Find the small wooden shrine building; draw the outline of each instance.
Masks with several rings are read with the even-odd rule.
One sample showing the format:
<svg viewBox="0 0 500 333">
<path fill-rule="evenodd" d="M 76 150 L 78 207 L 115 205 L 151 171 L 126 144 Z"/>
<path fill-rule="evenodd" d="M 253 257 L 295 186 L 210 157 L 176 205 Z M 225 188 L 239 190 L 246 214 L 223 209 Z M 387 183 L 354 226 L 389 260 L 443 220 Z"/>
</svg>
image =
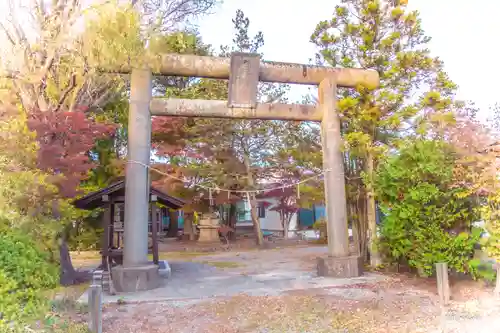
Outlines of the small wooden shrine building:
<svg viewBox="0 0 500 333">
<path fill-rule="evenodd" d="M 123 248 L 124 244 L 123 239 L 124 232 L 125 198 L 125 180 L 123 179 L 112 184 L 105 188 L 87 195 L 74 201 L 73 205 L 79 209 L 92 210 L 98 208 L 104 208 L 105 210 L 102 216 L 102 226 L 104 230 L 102 238 L 102 269 L 106 270 L 114 264 L 122 265 L 123 257 Z M 158 247 L 158 237 L 162 229 L 162 223 L 163 217 L 166 213 L 166 208 L 177 210 L 186 203 L 182 200 L 171 196 L 163 192 L 150 185 L 150 193 L 149 197 L 150 201 L 149 217 L 148 221 L 144 221 L 148 228 L 148 232 L 151 238 L 151 242 L 148 241 L 149 252 L 153 254 L 153 262 L 157 265 L 159 260 Z"/>
</svg>

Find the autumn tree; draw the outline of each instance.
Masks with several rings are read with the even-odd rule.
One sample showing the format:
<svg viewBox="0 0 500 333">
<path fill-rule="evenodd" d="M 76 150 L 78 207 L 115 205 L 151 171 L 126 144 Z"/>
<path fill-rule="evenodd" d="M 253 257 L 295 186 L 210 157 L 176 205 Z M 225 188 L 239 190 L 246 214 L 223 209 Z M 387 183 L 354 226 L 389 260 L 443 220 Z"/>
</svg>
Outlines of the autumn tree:
<svg viewBox="0 0 500 333">
<path fill-rule="evenodd" d="M 275 184 L 277 188 L 266 191 L 256 197 L 259 199 L 263 199 L 265 204 L 269 210 L 277 212 L 279 215 L 282 228 L 283 228 L 284 238 L 287 239 L 291 221 L 294 215 L 298 214 L 299 204 L 297 197 L 297 186 L 286 184 Z M 285 186 L 287 187 L 279 188 L 281 186 Z M 269 199 L 274 201 L 265 201 Z"/>
<path fill-rule="evenodd" d="M 484 227 L 487 231 L 489 237 L 483 238 L 483 249 L 489 257 L 499 262 L 500 258 L 500 185 L 498 174 L 500 167 L 500 109 L 498 103 L 490 110 L 486 124 L 477 122 L 467 128 L 457 128 L 456 138 L 465 143 L 461 145 L 462 149 L 475 154 L 469 153 L 466 160 L 470 170 L 463 170 L 459 176 L 468 179 L 472 178 L 477 181 L 476 189 L 483 195 L 480 208 L 481 218 L 484 223 Z M 496 294 L 500 294 L 500 285 L 499 280 L 500 272 L 500 268 L 497 264 L 497 281 L 495 291 Z"/>
<path fill-rule="evenodd" d="M 167 155 L 177 166 L 182 168 L 184 174 L 202 181 L 199 185 L 229 189 L 234 190 L 257 189 L 263 181 L 273 177 L 269 163 L 274 153 L 281 144 L 280 138 L 288 131 L 287 123 L 277 121 L 212 119 L 178 119 L 164 118 L 155 120 L 154 128 L 157 133 L 155 137 L 159 145 L 171 150 L 175 148 L 168 140 L 173 133 L 176 139 L 177 153 Z M 189 84 L 185 87 L 173 87 L 167 91 L 166 97 L 209 99 L 227 100 L 227 83 L 223 81 L 201 79 Z M 262 33 L 257 33 L 254 38 L 250 38 L 249 31 L 250 20 L 239 10 L 233 20 L 236 33 L 232 47 L 221 47 L 220 56 L 229 56 L 231 52 L 236 51 L 258 53 L 264 42 Z M 259 84 L 259 100 L 263 102 L 274 102 L 283 101 L 287 88 L 269 84 Z M 262 236 L 257 211 L 257 203 L 254 194 L 242 198 L 251 202 L 251 214 L 258 242 L 262 245 Z M 206 198 L 207 194 L 199 190 Z M 201 52 L 207 52 L 202 47 Z"/>
<path fill-rule="evenodd" d="M 110 4 L 94 7 L 83 8 L 78 1 L 59 1 L 51 6 L 40 0 L 32 2 L 25 8 L 14 2 L 10 2 L 10 14 L 0 27 L 7 41 L 0 72 L 4 83 L 11 93 L 9 102 L 3 101 L 5 108 L 16 110 L 6 115 L 9 122 L 18 124 L 16 128 L 11 128 L 10 135 L 6 140 L 11 142 L 11 146 L 26 153 L 26 160 L 17 162 L 8 156 L 5 172 L 12 172 L 12 163 L 25 174 L 38 175 L 31 187 L 37 190 L 27 191 L 21 186 L 14 190 L 21 192 L 18 196 L 36 199 L 37 203 L 27 209 L 18 202 L 14 207 L 28 221 L 38 219 L 31 231 L 38 232 L 38 238 L 48 243 L 59 238 L 59 245 L 63 283 L 71 283 L 78 279 L 69 259 L 67 236 L 73 222 L 82 218 L 83 214 L 72 207 L 69 200 L 81 190 L 80 183 L 87 178 L 99 159 L 93 153 L 96 141 L 115 134 L 115 126 L 108 126 L 108 119 L 102 117 L 104 108 L 123 99 L 126 83 L 118 76 L 98 72 L 100 59 L 113 58 L 119 50 L 129 54 L 141 54 L 140 31 L 136 12 L 122 8 L 118 10 Z M 75 33 L 80 22 L 88 24 L 88 28 L 81 33 Z M 123 31 L 128 38 L 113 38 L 117 29 Z M 33 21 L 20 23 L 20 19 L 27 15 Z M 21 136 L 24 140 L 14 141 Z M 21 178 L 22 173 L 14 172 Z"/>
<path fill-rule="evenodd" d="M 419 268 L 421 273 L 432 274 L 434 262 L 447 261 L 454 269 L 466 271 L 475 277 L 491 278 L 492 274 L 482 269 L 483 263 L 478 259 L 472 259 L 473 249 L 477 242 L 480 231 L 473 228 L 474 223 L 482 219 L 486 222 L 486 229 L 493 231 L 484 246 L 491 257 L 498 257 L 498 239 L 494 230 L 498 220 L 497 216 L 499 183 L 497 174 L 498 166 L 498 149 L 495 138 L 495 131 L 475 119 L 476 110 L 463 103 L 453 103 L 463 109 L 452 109 L 453 117 L 451 126 L 448 117 L 436 111 L 433 117 L 426 123 L 425 130 L 415 136 L 404 139 L 396 152 L 380 160 L 375 183 L 378 197 L 381 201 L 381 207 L 385 214 L 384 223 L 381 228 L 382 240 L 381 244 L 386 256 L 391 259 L 403 259 L 411 266 Z"/>
<path fill-rule="evenodd" d="M 439 59 L 432 57 L 427 47 L 430 39 L 423 31 L 418 12 L 407 10 L 402 2 L 397 1 L 375 0 L 343 0 L 336 8 L 332 19 L 320 22 L 311 37 L 311 41 L 320 49 L 316 60 L 321 63 L 344 68 L 358 67 L 376 70 L 380 76 L 380 89 L 370 90 L 360 86 L 355 89 L 340 89 L 338 107 L 342 123 L 342 132 L 346 147 L 345 160 L 345 173 L 347 178 L 348 210 L 353 226 L 361 241 L 360 250 L 363 255 L 369 247 L 371 265 L 375 266 L 381 263 L 377 250 L 376 204 L 372 186 L 373 173 L 377 165 L 377 160 L 387 149 L 396 145 L 400 138 L 414 133 L 417 119 L 428 119 L 428 114 L 422 117 L 425 110 L 432 111 L 427 104 L 447 106 L 447 102 L 440 104 L 442 100 L 452 97 L 455 87 L 443 72 L 443 64 Z M 444 91 L 446 96 L 440 95 Z"/>
<path fill-rule="evenodd" d="M 191 19 L 200 17 L 207 14 L 219 4 L 223 2 L 219 0 L 120 0 L 124 4 L 128 3 L 133 7 L 137 8 L 141 14 L 143 26 L 144 30 L 153 35 L 160 33 L 170 33 L 188 25 Z"/>
</svg>

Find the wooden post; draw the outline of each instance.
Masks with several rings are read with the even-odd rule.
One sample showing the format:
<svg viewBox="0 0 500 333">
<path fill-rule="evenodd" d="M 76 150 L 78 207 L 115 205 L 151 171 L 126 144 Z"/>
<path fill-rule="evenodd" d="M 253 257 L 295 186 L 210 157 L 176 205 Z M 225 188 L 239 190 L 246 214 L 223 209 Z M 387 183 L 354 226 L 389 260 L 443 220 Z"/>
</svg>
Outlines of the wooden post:
<svg viewBox="0 0 500 333">
<path fill-rule="evenodd" d="M 449 303 L 450 297 L 450 292 L 448 276 L 448 270 L 447 263 L 436 263 L 436 268 L 437 284 L 438 292 L 441 304 L 442 305 L 446 305 Z"/>
<path fill-rule="evenodd" d="M 178 211 L 170 208 L 168 210 L 170 224 L 169 222 L 169 228 L 167 232 L 167 237 L 170 238 L 176 238 L 178 233 Z"/>
<path fill-rule="evenodd" d="M 104 231 L 102 237 L 102 247 L 101 251 L 102 255 L 102 262 L 101 264 L 103 269 L 106 270 L 110 246 L 110 226 L 112 223 L 112 204 L 109 199 L 107 195 L 102 196 L 102 202 L 106 202 L 105 209 L 103 213 L 102 222 L 103 229 Z"/>
<path fill-rule="evenodd" d="M 152 219 L 151 217 L 152 225 L 152 241 L 153 263 L 157 265 L 158 265 L 159 261 L 158 244 L 158 230 L 157 226 L 158 220 L 157 212 L 158 208 L 156 202 L 156 196 L 151 196 L 151 209 Z"/>
<path fill-rule="evenodd" d="M 90 332 L 95 333 L 102 333 L 102 289 L 101 285 L 96 284 L 92 284 L 89 289 L 88 299 L 89 311 L 89 328 Z"/>
</svg>

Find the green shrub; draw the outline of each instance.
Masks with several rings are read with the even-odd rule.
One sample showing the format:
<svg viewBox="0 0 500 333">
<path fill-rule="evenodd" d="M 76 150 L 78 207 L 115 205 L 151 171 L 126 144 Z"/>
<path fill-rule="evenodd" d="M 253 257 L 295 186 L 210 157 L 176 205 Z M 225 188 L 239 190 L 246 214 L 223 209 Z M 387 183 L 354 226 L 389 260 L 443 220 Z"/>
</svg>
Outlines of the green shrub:
<svg viewBox="0 0 500 333">
<path fill-rule="evenodd" d="M 59 277 L 59 271 L 57 266 L 49 263 L 47 255 L 37 247 L 35 243 L 29 236 L 21 234 L 16 231 L 10 231 L 0 233 L 0 311 L 2 316 L 0 322 L 23 321 L 43 313 L 47 308 L 47 300 L 44 296 L 44 291 L 53 288 L 58 285 Z"/>
<path fill-rule="evenodd" d="M 312 227 L 314 230 L 318 230 L 320 233 L 320 240 L 326 242 L 328 237 L 327 228 L 327 223 L 325 218 L 323 216 L 315 221 Z"/>
<path fill-rule="evenodd" d="M 393 262 L 404 262 L 417 269 L 425 275 L 431 275 L 434 271 L 434 264 L 438 262 L 447 262 L 449 267 L 459 272 L 469 272 L 469 263 L 474 253 L 474 246 L 479 240 L 481 231 L 470 226 L 478 218 L 476 203 L 466 189 L 460 187 L 453 174 L 456 158 L 450 146 L 442 141 L 417 140 L 406 144 L 399 152 L 381 163 L 377 170 L 374 186 L 382 211 L 385 215 L 384 222 L 381 226 L 380 248 L 386 258 Z"/>
<path fill-rule="evenodd" d="M 487 263 L 483 262 L 479 259 L 472 259 L 469 263 L 469 271 L 472 277 L 477 280 L 478 279 L 486 280 L 486 281 L 491 283 L 495 281 L 496 277 L 496 271 L 491 263 Z"/>
<path fill-rule="evenodd" d="M 69 239 L 68 243 L 70 250 L 77 251 L 87 251 L 96 250 L 100 249 L 101 238 L 103 233 L 103 228 L 97 229 L 90 226 L 85 226 L 87 227 L 82 227 L 80 233 L 76 235 L 71 235 L 70 239 Z"/>
<path fill-rule="evenodd" d="M 497 191 L 490 194 L 486 201 L 485 205 L 481 209 L 482 217 L 485 222 L 486 228 L 490 236 L 484 241 L 484 249 L 487 255 L 492 258 L 500 262 L 500 192 L 497 188 Z"/>
</svg>

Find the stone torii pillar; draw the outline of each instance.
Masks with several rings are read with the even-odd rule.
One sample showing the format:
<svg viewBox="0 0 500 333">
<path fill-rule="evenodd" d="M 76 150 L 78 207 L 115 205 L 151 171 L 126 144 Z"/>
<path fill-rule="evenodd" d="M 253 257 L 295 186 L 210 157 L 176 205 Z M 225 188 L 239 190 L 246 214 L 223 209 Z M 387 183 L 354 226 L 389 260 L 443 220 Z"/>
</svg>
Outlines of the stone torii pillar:
<svg viewBox="0 0 500 333">
<path fill-rule="evenodd" d="M 337 87 L 354 87 L 360 84 L 374 89 L 379 83 L 378 73 L 370 70 L 336 68 L 285 63 L 261 61 L 259 56 L 254 54 L 236 53 L 230 58 L 169 54 L 158 56 L 151 62 L 155 64 L 150 71 L 121 67 L 114 72 L 132 73 L 131 106 L 129 121 L 129 158 L 149 165 L 149 154 L 144 153 L 150 148 L 150 122 L 145 121 L 150 115 L 163 116 L 204 117 L 246 119 L 294 120 L 321 122 L 323 154 L 323 166 L 326 171 L 324 180 L 325 186 L 326 212 L 328 233 L 328 257 L 318 258 L 318 274 L 323 276 L 354 277 L 362 274 L 361 258 L 357 256 L 350 256 L 349 249 L 346 206 L 345 183 L 341 148 L 340 122 L 336 109 Z M 124 267 L 143 267 L 147 257 L 147 225 L 144 221 L 147 217 L 147 197 L 146 188 L 147 171 L 143 166 L 128 164 L 126 188 L 127 197 L 125 223 L 125 248 L 129 247 L 124 254 Z M 224 79 L 229 79 L 229 94 L 227 101 L 172 99 L 152 99 L 148 108 L 145 101 L 151 96 L 150 73 L 158 75 Z M 267 82 L 319 85 L 319 106 L 293 104 L 257 104 L 258 81 Z"/>
<path fill-rule="evenodd" d="M 160 286 L 161 280 L 157 266 L 148 262 L 148 227 L 150 194 L 149 171 L 145 166 L 149 166 L 151 155 L 151 123 L 150 104 L 152 97 L 152 72 L 148 69 L 135 69 L 131 74 L 130 104 L 128 126 L 128 150 L 127 161 L 139 162 L 126 164 L 125 197 L 124 244 L 123 253 L 123 265 L 112 268 L 112 277 L 115 289 L 119 292 L 129 292 L 154 289 Z"/>
</svg>

